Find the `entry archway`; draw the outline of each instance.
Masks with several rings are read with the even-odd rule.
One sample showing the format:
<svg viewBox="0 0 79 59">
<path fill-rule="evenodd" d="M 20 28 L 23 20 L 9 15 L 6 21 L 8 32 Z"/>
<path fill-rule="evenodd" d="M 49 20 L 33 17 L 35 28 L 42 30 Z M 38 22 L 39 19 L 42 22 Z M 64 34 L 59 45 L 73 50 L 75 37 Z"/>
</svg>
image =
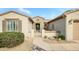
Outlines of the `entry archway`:
<svg viewBox="0 0 79 59">
<path fill-rule="evenodd" d="M 35 26 L 37 31 L 40 31 L 40 23 L 36 23 Z"/>
</svg>

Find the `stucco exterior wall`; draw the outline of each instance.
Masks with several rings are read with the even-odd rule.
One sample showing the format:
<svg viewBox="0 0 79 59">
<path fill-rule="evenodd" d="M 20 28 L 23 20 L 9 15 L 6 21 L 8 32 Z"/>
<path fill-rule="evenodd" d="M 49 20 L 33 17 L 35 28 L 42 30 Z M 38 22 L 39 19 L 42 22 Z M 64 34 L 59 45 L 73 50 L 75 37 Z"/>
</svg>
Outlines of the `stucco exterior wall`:
<svg viewBox="0 0 79 59">
<path fill-rule="evenodd" d="M 66 32 L 65 30 L 66 28 L 66 23 L 64 18 L 59 20 L 58 20 L 50 23 L 48 28 L 52 28 L 52 25 L 54 25 L 54 30 L 56 31 L 60 31 L 62 33 L 59 33 L 65 36 Z"/>
<path fill-rule="evenodd" d="M 73 20 L 79 20 L 79 11 L 75 12 L 69 14 L 66 14 L 66 37 L 67 41 L 69 41 L 73 40 Z M 71 21 L 71 24 L 69 24 L 69 21 Z"/>
<path fill-rule="evenodd" d="M 0 32 L 2 32 L 2 18 L 0 16 Z"/>
<path fill-rule="evenodd" d="M 22 21 L 22 31 L 25 35 L 25 37 L 27 37 L 29 33 L 29 32 L 32 28 L 31 29 L 32 25 L 32 22 L 31 24 L 28 18 L 29 17 L 22 16 L 15 13 L 10 13 L 0 16 L 0 32 L 2 32 L 2 20 L 5 20 L 6 17 L 7 19 L 10 18 L 8 19 L 12 18 L 10 19 L 14 18 L 12 19 L 16 18 Z M 29 31 L 29 29 L 30 29 L 30 30 Z"/>
</svg>

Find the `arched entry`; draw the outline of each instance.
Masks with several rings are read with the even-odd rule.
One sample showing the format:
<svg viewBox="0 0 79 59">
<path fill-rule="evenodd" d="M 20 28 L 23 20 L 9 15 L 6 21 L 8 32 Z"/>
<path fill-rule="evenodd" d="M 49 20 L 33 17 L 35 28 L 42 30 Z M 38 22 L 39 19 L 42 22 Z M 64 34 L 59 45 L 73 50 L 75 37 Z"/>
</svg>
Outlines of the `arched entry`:
<svg viewBox="0 0 79 59">
<path fill-rule="evenodd" d="M 39 31 L 40 31 L 40 23 L 36 23 L 36 30 Z"/>
<path fill-rule="evenodd" d="M 37 32 L 41 33 L 42 31 L 43 28 L 44 30 L 44 19 L 41 17 L 38 16 L 33 18 L 34 22 L 33 24 L 34 26 L 33 27 L 35 32 Z"/>
</svg>

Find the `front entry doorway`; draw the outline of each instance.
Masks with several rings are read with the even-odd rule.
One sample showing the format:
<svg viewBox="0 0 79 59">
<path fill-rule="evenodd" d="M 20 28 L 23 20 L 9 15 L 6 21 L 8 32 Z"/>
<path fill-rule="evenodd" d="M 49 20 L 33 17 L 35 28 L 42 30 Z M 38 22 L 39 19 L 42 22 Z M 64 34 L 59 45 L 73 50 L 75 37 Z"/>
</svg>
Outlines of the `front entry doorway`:
<svg viewBox="0 0 79 59">
<path fill-rule="evenodd" d="M 40 23 L 36 23 L 36 31 L 40 31 Z"/>
<path fill-rule="evenodd" d="M 40 30 L 40 23 L 36 23 L 35 26 L 36 30 L 35 33 L 35 37 L 42 37 L 42 34 Z"/>
</svg>

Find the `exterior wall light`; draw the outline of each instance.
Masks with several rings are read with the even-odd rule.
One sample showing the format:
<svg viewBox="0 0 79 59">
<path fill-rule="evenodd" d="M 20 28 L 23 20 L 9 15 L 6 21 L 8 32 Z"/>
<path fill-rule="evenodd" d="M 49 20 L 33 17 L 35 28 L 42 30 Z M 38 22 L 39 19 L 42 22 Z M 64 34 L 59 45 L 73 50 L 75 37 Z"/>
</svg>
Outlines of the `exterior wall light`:
<svg viewBox="0 0 79 59">
<path fill-rule="evenodd" d="M 68 23 L 71 24 L 72 24 L 72 20 L 69 20 Z"/>
</svg>

